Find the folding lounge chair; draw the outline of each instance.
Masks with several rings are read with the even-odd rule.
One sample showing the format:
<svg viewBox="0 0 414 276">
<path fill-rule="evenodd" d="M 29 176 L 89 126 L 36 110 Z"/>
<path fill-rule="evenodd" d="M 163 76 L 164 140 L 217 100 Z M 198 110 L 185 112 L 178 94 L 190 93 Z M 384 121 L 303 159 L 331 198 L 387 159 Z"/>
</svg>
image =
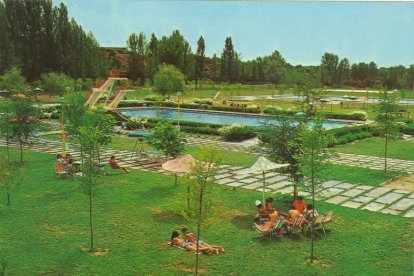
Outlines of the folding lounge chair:
<svg viewBox="0 0 414 276">
<path fill-rule="evenodd" d="M 326 236 L 326 233 L 323 224 L 324 216 L 318 216 L 314 219 L 313 224 L 313 232 L 314 236 L 317 230 L 322 230 L 325 236 Z M 307 230 L 309 231 L 311 230 L 310 226 L 312 225 L 308 224 L 309 229 Z"/>
<path fill-rule="evenodd" d="M 329 211 L 328 213 L 323 216 L 323 217 L 322 225 L 325 231 L 325 228 L 326 230 L 325 225 L 329 223 L 332 225 L 332 229 L 334 229 L 333 224 L 333 217 L 334 213 L 333 211 Z M 325 235 L 326 237 L 326 234 Z"/>
<path fill-rule="evenodd" d="M 303 224 L 305 220 L 304 216 L 301 215 L 299 218 L 297 218 L 291 227 L 291 237 L 293 237 L 293 234 L 299 231 L 302 231 Z"/>
</svg>

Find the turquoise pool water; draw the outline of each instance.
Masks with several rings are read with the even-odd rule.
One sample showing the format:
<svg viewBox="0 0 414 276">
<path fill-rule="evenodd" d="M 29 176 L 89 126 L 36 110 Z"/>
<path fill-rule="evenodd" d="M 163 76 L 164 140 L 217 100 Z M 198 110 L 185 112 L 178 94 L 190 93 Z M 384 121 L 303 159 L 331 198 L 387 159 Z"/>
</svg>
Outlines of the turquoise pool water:
<svg viewBox="0 0 414 276">
<path fill-rule="evenodd" d="M 255 115 L 245 115 L 222 113 L 200 112 L 184 110 L 180 110 L 180 120 L 185 121 L 191 121 L 203 123 L 209 123 L 225 125 L 237 124 L 241 125 L 258 127 L 262 126 L 265 121 L 277 124 L 277 120 L 269 118 L 265 116 Z M 173 120 L 177 120 L 177 110 L 169 109 L 158 109 L 144 108 L 146 109 L 126 110 L 117 110 L 122 114 L 133 117 L 138 117 L 159 118 Z M 328 129 L 345 126 L 346 124 L 342 122 L 332 121 L 327 120 L 324 124 L 324 127 Z"/>
</svg>

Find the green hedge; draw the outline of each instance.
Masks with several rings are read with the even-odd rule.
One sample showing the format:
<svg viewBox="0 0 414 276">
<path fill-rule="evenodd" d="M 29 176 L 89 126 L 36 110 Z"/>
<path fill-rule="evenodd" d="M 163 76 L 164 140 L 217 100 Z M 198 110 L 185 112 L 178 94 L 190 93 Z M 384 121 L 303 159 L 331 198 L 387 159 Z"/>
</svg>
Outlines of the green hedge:
<svg viewBox="0 0 414 276">
<path fill-rule="evenodd" d="M 328 119 L 352 120 L 362 121 L 366 121 L 365 115 L 361 114 L 348 114 L 338 113 L 320 112 L 319 114 L 323 116 Z M 274 108 L 270 107 L 263 109 L 263 113 L 265 114 L 272 115 L 285 115 L 290 116 L 294 115 L 298 113 L 298 111 L 294 111 L 278 110 Z"/>
<path fill-rule="evenodd" d="M 411 123 L 400 127 L 400 131 L 404 134 L 410 135 L 414 135 L 414 123 Z"/>
</svg>

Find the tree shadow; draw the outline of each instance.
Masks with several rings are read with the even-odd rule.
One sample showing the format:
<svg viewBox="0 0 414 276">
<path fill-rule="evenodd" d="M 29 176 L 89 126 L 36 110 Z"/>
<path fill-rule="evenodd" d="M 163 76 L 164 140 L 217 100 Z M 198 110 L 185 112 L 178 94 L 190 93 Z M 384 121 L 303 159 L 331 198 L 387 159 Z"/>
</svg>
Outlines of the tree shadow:
<svg viewBox="0 0 414 276">
<path fill-rule="evenodd" d="M 252 226 L 254 221 L 252 216 L 248 214 L 249 215 L 241 215 L 235 216 L 230 220 L 232 224 L 241 229 L 250 229 Z"/>
<path fill-rule="evenodd" d="M 153 219 L 157 222 L 161 223 L 165 223 L 184 224 L 185 220 L 183 216 L 181 214 L 169 212 L 161 212 L 153 215 Z"/>
</svg>

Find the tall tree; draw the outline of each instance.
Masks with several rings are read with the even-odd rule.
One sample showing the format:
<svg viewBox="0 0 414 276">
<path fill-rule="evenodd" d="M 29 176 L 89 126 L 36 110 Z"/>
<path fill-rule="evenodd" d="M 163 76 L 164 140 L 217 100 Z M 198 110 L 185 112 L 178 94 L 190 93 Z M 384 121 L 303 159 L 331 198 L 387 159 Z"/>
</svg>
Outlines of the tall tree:
<svg viewBox="0 0 414 276">
<path fill-rule="evenodd" d="M 149 78 L 153 78 L 157 70 L 159 63 L 159 49 L 158 45 L 159 43 L 157 38 L 155 34 L 153 33 L 152 32 L 151 37 L 151 38 L 147 46 L 147 50 L 149 62 L 149 66 L 147 66 L 147 75 Z"/>
<path fill-rule="evenodd" d="M 336 82 L 341 85 L 346 81 L 348 80 L 349 76 L 350 69 L 350 65 L 348 60 L 347 58 L 343 58 L 339 63 L 337 70 L 337 77 Z"/>
<path fill-rule="evenodd" d="M 127 49 L 129 56 L 129 77 L 134 80 L 139 79 L 142 85 L 145 80 L 144 74 L 145 70 L 145 47 L 146 43 L 145 40 L 145 36 L 142 31 L 139 35 L 132 33 L 129 37 L 127 43 Z"/>
<path fill-rule="evenodd" d="M 320 68 L 321 68 L 321 82 L 324 84 L 328 84 L 330 85 L 335 83 L 336 79 L 337 72 L 338 66 L 338 56 L 332 53 L 326 53 L 322 56 Z"/>
<path fill-rule="evenodd" d="M 197 43 L 196 63 L 195 72 L 196 84 L 196 88 L 198 85 L 198 81 L 203 80 L 205 75 L 205 42 L 203 36 L 200 36 L 200 37 Z"/>
<path fill-rule="evenodd" d="M 225 46 L 222 53 L 221 58 L 221 77 L 222 81 L 231 82 L 233 81 L 232 77 L 232 73 L 234 69 L 235 53 L 231 37 L 227 37 L 225 40 Z"/>
<path fill-rule="evenodd" d="M 396 101 L 395 96 L 388 94 L 390 93 L 386 90 L 379 95 L 381 100 L 379 104 L 375 106 L 375 121 L 376 127 L 384 138 L 384 173 L 388 172 L 387 171 L 387 167 L 388 147 L 389 142 L 393 141 L 401 137 L 401 133 L 399 131 L 399 127 L 396 121 L 398 113 L 400 109 Z"/>
</svg>

